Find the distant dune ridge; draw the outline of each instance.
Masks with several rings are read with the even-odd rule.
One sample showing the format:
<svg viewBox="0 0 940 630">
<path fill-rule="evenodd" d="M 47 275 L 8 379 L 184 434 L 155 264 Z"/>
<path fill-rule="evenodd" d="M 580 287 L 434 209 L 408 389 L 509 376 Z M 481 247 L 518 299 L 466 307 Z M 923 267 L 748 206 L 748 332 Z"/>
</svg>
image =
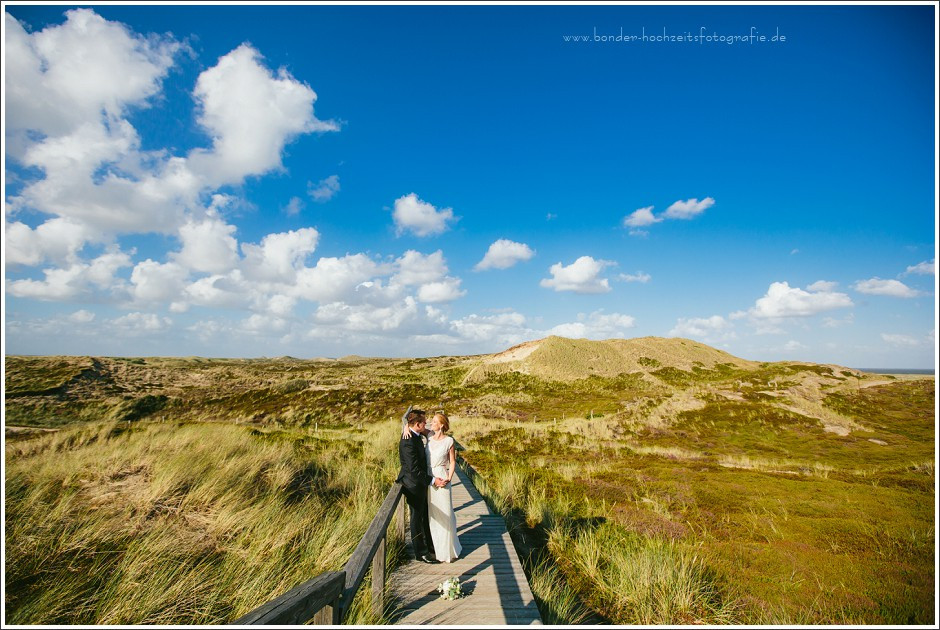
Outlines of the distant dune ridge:
<svg viewBox="0 0 940 630">
<path fill-rule="evenodd" d="M 543 339 L 523 343 L 496 354 L 487 356 L 466 377 L 468 382 L 486 379 L 489 375 L 513 371 L 528 374 L 549 380 L 569 381 L 593 375 L 611 377 L 630 372 L 649 372 L 665 366 L 688 371 L 696 367 L 711 369 L 720 363 L 743 369 L 757 368 L 759 363 L 739 358 L 725 352 L 692 340 L 681 338 L 646 337 L 630 339 L 611 339 L 600 341 L 549 336 Z"/>
</svg>

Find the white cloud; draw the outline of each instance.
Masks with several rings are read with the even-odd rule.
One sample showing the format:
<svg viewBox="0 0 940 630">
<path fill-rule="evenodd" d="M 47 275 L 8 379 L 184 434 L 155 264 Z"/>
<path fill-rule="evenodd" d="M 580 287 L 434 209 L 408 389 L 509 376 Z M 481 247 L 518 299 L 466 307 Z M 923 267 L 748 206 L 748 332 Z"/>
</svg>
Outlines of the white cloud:
<svg viewBox="0 0 940 630">
<path fill-rule="evenodd" d="M 452 208 L 446 208 L 439 210 L 432 205 L 419 199 L 415 193 L 411 193 L 396 200 L 394 204 L 393 219 L 396 226 L 396 234 L 400 235 L 408 231 L 420 237 L 435 235 L 445 232 L 448 228 L 448 223 L 455 220 Z"/>
<path fill-rule="evenodd" d="M 244 283 L 239 270 L 235 270 L 228 274 L 216 274 L 201 278 L 190 284 L 185 290 L 185 295 L 192 304 L 200 306 L 219 308 L 231 308 L 236 309 L 247 308 L 251 302 L 251 297 Z"/>
<path fill-rule="evenodd" d="M 179 228 L 179 234 L 182 245 L 181 251 L 171 255 L 176 262 L 192 270 L 213 273 L 224 273 L 234 268 L 238 263 L 237 242 L 233 235 L 236 230 L 235 226 L 226 223 L 211 211 L 207 217 L 199 221 L 191 220 Z"/>
<path fill-rule="evenodd" d="M 78 261 L 78 253 L 87 241 L 94 237 L 82 223 L 66 218 L 52 218 L 41 224 L 34 230 L 20 222 L 5 225 L 6 235 L 6 262 L 10 264 L 18 264 L 34 266 L 48 260 L 62 264 Z"/>
<path fill-rule="evenodd" d="M 892 345 L 900 347 L 913 347 L 918 346 L 922 343 L 918 339 L 904 334 L 897 334 L 881 333 L 881 338 L 886 342 Z"/>
<path fill-rule="evenodd" d="M 9 284 L 9 292 L 17 297 L 31 298 L 46 301 L 91 300 L 95 289 L 106 290 L 113 294 L 123 290 L 123 283 L 115 281 L 114 275 L 120 268 L 130 266 L 131 262 L 129 255 L 119 251 L 110 251 L 94 259 L 88 263 L 74 263 L 65 268 L 50 268 L 43 271 L 45 279 L 41 281 L 29 279 L 18 280 Z"/>
<path fill-rule="evenodd" d="M 935 275 L 935 258 L 928 261 L 924 261 L 912 266 L 908 266 L 904 275 L 911 274 Z"/>
<path fill-rule="evenodd" d="M 486 316 L 474 314 L 450 322 L 450 326 L 453 332 L 461 338 L 474 342 L 494 342 L 507 347 L 532 339 L 539 335 L 526 326 L 527 321 L 524 315 L 514 311 L 509 312 Z"/>
<path fill-rule="evenodd" d="M 303 268 L 306 258 L 315 251 L 319 238 L 319 232 L 313 228 L 303 228 L 295 231 L 269 234 L 263 238 L 260 245 L 246 243 L 241 246 L 244 257 L 242 268 L 246 278 L 253 279 L 289 283 L 294 281 L 297 271 Z"/>
<path fill-rule="evenodd" d="M 650 275 L 641 271 L 634 274 L 619 274 L 618 279 L 624 282 L 633 282 L 646 283 L 651 280 L 651 275 Z"/>
<path fill-rule="evenodd" d="M 176 302 L 182 297 L 189 274 L 188 270 L 175 263 L 160 263 L 148 259 L 137 264 L 134 268 L 131 275 L 132 292 L 135 299 L 144 302 Z"/>
<path fill-rule="evenodd" d="M 76 311 L 68 316 L 68 320 L 72 322 L 80 324 L 84 324 L 92 322 L 95 318 L 95 314 L 86 310 L 82 309 L 77 311 Z"/>
<path fill-rule="evenodd" d="M 635 318 L 628 315 L 616 313 L 605 314 L 601 311 L 596 311 L 588 315 L 580 314 L 577 321 L 557 325 L 546 332 L 546 334 L 574 338 L 585 338 L 598 340 L 603 339 L 625 337 L 625 331 L 635 326 Z"/>
<path fill-rule="evenodd" d="M 443 277 L 449 271 L 440 249 L 429 255 L 424 255 L 414 250 L 408 250 L 394 262 L 397 270 L 392 279 L 394 283 L 407 286 L 423 284 L 436 281 Z"/>
<path fill-rule="evenodd" d="M 838 287 L 838 283 L 830 281 L 819 280 L 811 284 L 806 287 L 807 291 L 814 292 L 829 292 L 833 291 Z"/>
<path fill-rule="evenodd" d="M 635 210 L 629 215 L 623 218 L 622 222 L 623 226 L 634 228 L 648 226 L 663 221 L 663 218 L 654 216 L 652 212 L 654 206 L 649 206 Z"/>
<path fill-rule="evenodd" d="M 540 286 L 558 291 L 571 291 L 584 294 L 605 293 L 610 291 L 609 281 L 605 278 L 599 278 L 599 274 L 608 266 L 613 265 L 614 263 L 602 260 L 596 260 L 589 256 L 582 256 L 570 265 L 564 266 L 560 261 L 549 268 L 553 278 L 540 280 Z"/>
<path fill-rule="evenodd" d="M 360 253 L 339 258 L 333 257 L 320 258 L 314 268 L 304 268 L 298 271 L 294 293 L 298 298 L 323 303 L 329 303 L 353 299 L 357 286 L 380 274 L 380 266 L 367 256 Z"/>
<path fill-rule="evenodd" d="M 840 320 L 832 317 L 824 317 L 822 325 L 827 328 L 837 328 L 846 325 L 850 325 L 854 323 L 854 313 L 850 313 Z"/>
<path fill-rule="evenodd" d="M 861 280 L 855 283 L 853 287 L 856 291 L 866 294 L 888 296 L 902 298 L 913 298 L 922 294 L 899 281 L 891 279 L 885 280 L 876 277 L 866 280 Z"/>
<path fill-rule="evenodd" d="M 807 348 L 807 346 L 799 342 L 794 340 L 790 340 L 783 346 L 782 350 L 786 352 L 793 352 Z"/>
<path fill-rule="evenodd" d="M 473 268 L 478 271 L 490 269 L 505 269 L 511 267 L 519 262 L 529 260 L 535 255 L 535 251 L 530 248 L 527 244 L 515 242 L 507 239 L 499 239 L 490 245 L 482 260 Z"/>
<path fill-rule="evenodd" d="M 100 118 L 102 112 L 111 117 L 119 117 L 129 105 L 139 104 L 156 94 L 180 47 L 178 43 L 164 36 L 138 36 L 119 23 L 106 21 L 90 9 L 75 9 L 67 12 L 65 24 L 50 26 L 30 35 L 9 13 L 5 14 L 5 97 L 7 130 L 34 130 L 49 136 L 67 134 L 83 123 Z"/>
<path fill-rule="evenodd" d="M 830 310 L 852 306 L 852 301 L 846 294 L 825 290 L 805 291 L 795 287 L 791 288 L 787 282 L 774 282 L 770 286 L 765 296 L 757 300 L 754 306 L 748 312 L 752 317 L 774 319 L 779 318 L 806 317 Z"/>
<path fill-rule="evenodd" d="M 238 183 L 247 176 L 262 174 L 281 167 L 281 153 L 287 142 L 301 133 L 335 131 L 339 128 L 334 122 L 317 120 L 312 107 L 318 96 L 309 86 L 296 80 L 283 67 L 275 75 L 261 64 L 261 53 L 247 44 L 242 45 L 220 58 L 215 66 L 200 74 L 193 93 L 200 110 L 198 121 L 212 138 L 212 150 L 194 150 L 189 157 L 192 170 L 204 177 L 211 187 Z"/>
<path fill-rule="evenodd" d="M 420 302 L 429 303 L 437 303 L 453 301 L 466 294 L 466 291 L 460 290 L 460 286 L 461 280 L 456 278 L 448 277 L 441 281 L 428 283 L 421 286 L 418 291 L 417 297 Z"/>
<path fill-rule="evenodd" d="M 733 324 L 721 316 L 715 315 L 708 318 L 679 318 L 676 325 L 667 335 L 671 337 L 686 337 L 703 341 L 707 343 L 715 343 L 733 338 L 735 333 L 731 332 Z"/>
<path fill-rule="evenodd" d="M 707 197 L 701 201 L 695 198 L 684 201 L 676 201 L 664 212 L 663 217 L 670 219 L 690 219 L 702 213 L 708 208 L 714 205 L 715 201 L 712 197 Z"/>
<path fill-rule="evenodd" d="M 136 336 L 166 331 L 172 324 L 172 319 L 165 317 L 160 317 L 151 313 L 133 312 L 126 315 L 113 319 L 108 322 L 111 328 L 120 334 Z"/>
<path fill-rule="evenodd" d="M 304 204 L 302 200 L 298 197 L 295 196 L 290 199 L 288 203 L 283 209 L 283 210 L 286 215 L 291 217 L 299 215 L 304 208 Z"/>
<path fill-rule="evenodd" d="M 324 179 L 320 180 L 316 186 L 308 182 L 308 194 L 313 200 L 319 203 L 323 203 L 333 198 L 340 191 L 339 175 L 332 175 Z"/>
</svg>

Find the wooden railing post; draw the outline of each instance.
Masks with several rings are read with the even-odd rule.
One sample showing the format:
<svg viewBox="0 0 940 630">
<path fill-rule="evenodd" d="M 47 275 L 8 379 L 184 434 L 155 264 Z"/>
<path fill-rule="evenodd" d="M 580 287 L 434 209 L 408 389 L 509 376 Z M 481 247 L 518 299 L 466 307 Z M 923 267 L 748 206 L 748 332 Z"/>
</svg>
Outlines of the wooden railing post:
<svg viewBox="0 0 940 630">
<path fill-rule="evenodd" d="M 400 541 L 405 541 L 406 530 L 405 519 L 405 505 L 406 501 L 402 497 L 399 501 L 396 511 L 396 533 Z"/>
<path fill-rule="evenodd" d="M 372 607 L 375 614 L 380 617 L 383 613 L 384 605 L 385 578 L 386 568 L 386 547 L 387 537 L 383 537 L 379 545 L 376 550 L 372 563 Z"/>
<path fill-rule="evenodd" d="M 312 618 L 311 625 L 341 625 L 340 613 L 341 615 L 340 598 L 338 597 L 333 601 L 319 610 Z"/>
</svg>

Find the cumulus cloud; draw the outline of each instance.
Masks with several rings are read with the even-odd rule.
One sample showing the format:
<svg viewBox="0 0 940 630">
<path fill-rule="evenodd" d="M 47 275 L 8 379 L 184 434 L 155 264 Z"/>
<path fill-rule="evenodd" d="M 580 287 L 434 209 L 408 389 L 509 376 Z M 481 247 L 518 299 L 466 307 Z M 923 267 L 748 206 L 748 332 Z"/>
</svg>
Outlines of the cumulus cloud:
<svg viewBox="0 0 940 630">
<path fill-rule="evenodd" d="M 49 260 L 61 264 L 77 262 L 79 252 L 93 236 L 82 223 L 66 218 L 53 218 L 39 225 L 35 230 L 20 222 L 5 224 L 6 238 L 6 263 L 34 266 Z"/>
<path fill-rule="evenodd" d="M 437 281 L 447 273 L 448 269 L 441 250 L 437 250 L 431 254 L 425 255 L 413 250 L 408 250 L 400 257 L 394 263 L 397 270 L 393 278 L 394 283 L 407 286 L 416 285 Z"/>
<path fill-rule="evenodd" d="M 920 292 L 909 287 L 900 281 L 891 279 L 885 280 L 876 277 L 866 280 L 860 280 L 853 285 L 854 289 L 861 293 L 873 295 L 878 295 L 902 298 L 912 298 L 921 295 Z"/>
<path fill-rule="evenodd" d="M 460 289 L 461 280 L 456 278 L 448 277 L 441 281 L 428 283 L 419 287 L 417 297 L 420 302 L 429 303 L 437 303 L 453 301 L 465 295 L 466 291 Z"/>
<path fill-rule="evenodd" d="M 819 280 L 811 284 L 806 287 L 807 291 L 814 292 L 829 292 L 833 291 L 838 287 L 838 283 L 830 281 Z"/>
<path fill-rule="evenodd" d="M 619 274 L 618 279 L 624 282 L 633 282 L 646 283 L 651 280 L 651 275 L 650 275 L 641 271 L 634 274 Z"/>
<path fill-rule="evenodd" d="M 225 272 L 234 268 L 238 261 L 237 242 L 233 235 L 236 230 L 235 226 L 228 224 L 218 216 L 210 212 L 204 219 L 189 221 L 178 230 L 182 246 L 181 250 L 172 256 L 179 264 L 192 270 L 213 273 Z"/>
<path fill-rule="evenodd" d="M 663 216 L 668 219 L 690 219 L 704 212 L 705 210 L 714 205 L 715 201 L 712 197 L 706 197 L 700 202 L 696 197 L 685 201 L 676 201 L 666 210 Z"/>
<path fill-rule="evenodd" d="M 615 264 L 609 261 L 597 260 L 589 256 L 582 256 L 566 267 L 560 262 L 551 266 L 549 270 L 553 277 L 540 280 L 540 286 L 558 291 L 570 291 L 583 294 L 602 293 L 610 292 L 609 279 L 598 277 L 604 268 Z"/>
<path fill-rule="evenodd" d="M 589 315 L 579 314 L 577 321 L 557 325 L 547 331 L 547 335 L 554 335 L 572 338 L 584 338 L 598 340 L 612 338 L 621 338 L 626 336 L 626 331 L 635 326 L 635 317 L 618 313 L 605 313 L 601 311 L 595 311 Z"/>
<path fill-rule="evenodd" d="M 415 193 L 411 193 L 396 200 L 394 204 L 393 215 L 397 236 L 409 231 L 419 237 L 436 235 L 445 232 L 449 227 L 448 223 L 456 220 L 452 208 L 444 208 L 439 210 L 432 205 L 419 199 Z"/>
<path fill-rule="evenodd" d="M 677 201 L 668 207 L 666 211 L 658 215 L 653 214 L 654 206 L 649 206 L 638 209 L 623 218 L 622 225 L 630 230 L 630 234 L 636 236 L 645 236 L 649 233 L 644 228 L 668 219 L 681 219 L 686 220 L 691 219 L 701 214 L 708 208 L 714 205 L 715 201 L 712 197 L 707 197 L 701 201 L 695 198 L 684 201 Z"/>
<path fill-rule="evenodd" d="M 791 340 L 783 345 L 782 350 L 786 352 L 793 352 L 807 348 L 806 345 L 794 340 Z"/>
<path fill-rule="evenodd" d="M 180 299 L 184 291 L 189 272 L 186 268 L 176 263 L 160 263 L 148 259 L 137 264 L 131 274 L 132 294 L 135 300 L 143 302 L 165 303 L 163 302 L 175 303 Z"/>
<path fill-rule="evenodd" d="M 685 337 L 699 340 L 709 343 L 715 343 L 733 338 L 735 334 L 731 331 L 733 324 L 721 316 L 715 315 L 708 318 L 679 318 L 676 325 L 669 331 L 668 336 L 673 337 Z"/>
<path fill-rule="evenodd" d="M 778 318 L 807 317 L 826 311 L 853 306 L 852 302 L 848 295 L 833 291 L 827 288 L 820 289 L 817 283 L 813 284 L 818 288 L 812 290 L 804 290 L 794 287 L 790 287 L 787 282 L 774 282 L 770 286 L 765 296 L 757 300 L 754 306 L 747 313 L 758 319 L 762 318 L 773 319 Z"/>
<path fill-rule="evenodd" d="M 921 342 L 917 339 L 908 335 L 900 334 L 881 333 L 881 337 L 885 342 L 898 347 L 914 347 L 920 345 Z"/>
<path fill-rule="evenodd" d="M 262 174 L 281 167 L 281 154 L 284 146 L 297 135 L 309 132 L 337 131 L 340 127 L 334 122 L 317 120 L 312 107 L 318 96 L 309 86 L 296 80 L 283 67 L 275 75 L 261 63 L 261 54 L 248 44 L 243 44 L 219 59 L 216 65 L 200 74 L 193 94 L 199 107 L 198 122 L 212 138 L 212 150 L 197 149 L 190 154 L 191 169 L 202 175 L 211 186 L 237 183 L 248 176 Z"/>
<path fill-rule="evenodd" d="M 308 183 L 308 194 L 315 202 L 324 203 L 334 197 L 340 191 L 340 184 L 338 175 L 333 175 L 321 180 L 315 185 Z"/>
<path fill-rule="evenodd" d="M 823 318 L 822 325 L 827 328 L 837 328 L 846 325 L 850 325 L 854 323 L 854 313 L 850 313 L 843 318 L 839 319 L 828 317 Z"/>
<path fill-rule="evenodd" d="M 499 239 L 490 245 L 482 260 L 473 268 L 478 271 L 490 269 L 505 269 L 511 267 L 519 262 L 530 260 L 535 255 L 535 251 L 530 248 L 527 244 L 516 242 L 506 239 Z"/>
<path fill-rule="evenodd" d="M 623 226 L 632 228 L 645 227 L 663 221 L 663 218 L 654 216 L 652 212 L 654 206 L 649 206 L 636 210 L 624 218 L 622 222 Z"/>
<path fill-rule="evenodd" d="M 242 267 L 247 278 L 288 283 L 295 279 L 297 271 L 303 268 L 307 257 L 315 251 L 319 238 L 319 232 L 313 228 L 303 228 L 295 231 L 269 234 L 262 239 L 260 245 L 250 244 L 242 244 L 241 249 L 245 256 Z"/>
<path fill-rule="evenodd" d="M 74 9 L 67 12 L 65 24 L 48 26 L 39 32 L 28 33 L 9 13 L 5 14 L 6 130 L 33 130 L 50 137 L 66 134 L 86 122 L 98 119 L 102 112 L 111 117 L 120 117 L 129 105 L 138 104 L 155 95 L 181 47 L 179 43 L 165 36 L 139 36 L 117 22 L 106 21 L 90 9 Z"/>
<path fill-rule="evenodd" d="M 289 201 L 283 210 L 286 215 L 291 217 L 299 215 L 304 208 L 304 204 L 302 200 L 298 197 L 294 196 Z"/>
<path fill-rule="evenodd" d="M 124 291 L 123 283 L 115 280 L 115 273 L 120 269 L 131 265 L 130 255 L 120 251 L 112 251 L 99 256 L 88 263 L 75 263 L 63 268 L 44 269 L 44 280 L 25 279 L 14 281 L 8 285 L 8 291 L 16 297 L 31 298 L 46 301 L 58 301 L 71 300 L 94 301 L 96 292 L 103 292 L 109 296 Z"/>
<path fill-rule="evenodd" d="M 161 317 L 152 313 L 132 312 L 109 321 L 110 328 L 120 334 L 131 336 L 145 335 L 164 331 L 171 327 L 172 323 L 172 319 L 165 317 Z"/>
<path fill-rule="evenodd" d="M 319 259 L 314 267 L 301 269 L 297 273 L 295 294 L 302 299 L 324 303 L 329 303 L 354 299 L 356 287 L 381 273 L 379 265 L 367 256 L 361 253 L 342 257 L 324 257 Z"/>
<path fill-rule="evenodd" d="M 908 266 L 905 272 L 905 275 L 910 274 L 935 275 L 935 258 L 928 261 L 923 261 L 915 265 Z"/>
</svg>

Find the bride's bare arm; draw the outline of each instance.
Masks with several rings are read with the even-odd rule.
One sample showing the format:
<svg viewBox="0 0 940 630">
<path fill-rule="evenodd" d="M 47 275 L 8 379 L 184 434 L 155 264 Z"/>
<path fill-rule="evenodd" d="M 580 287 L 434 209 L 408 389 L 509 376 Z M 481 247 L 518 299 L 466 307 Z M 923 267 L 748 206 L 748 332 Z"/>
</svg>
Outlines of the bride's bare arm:
<svg viewBox="0 0 940 630">
<path fill-rule="evenodd" d="M 449 449 L 449 465 L 448 476 L 446 480 L 447 482 L 451 482 L 456 470 L 456 466 L 455 447 L 453 443 L 452 443 Z"/>
</svg>

